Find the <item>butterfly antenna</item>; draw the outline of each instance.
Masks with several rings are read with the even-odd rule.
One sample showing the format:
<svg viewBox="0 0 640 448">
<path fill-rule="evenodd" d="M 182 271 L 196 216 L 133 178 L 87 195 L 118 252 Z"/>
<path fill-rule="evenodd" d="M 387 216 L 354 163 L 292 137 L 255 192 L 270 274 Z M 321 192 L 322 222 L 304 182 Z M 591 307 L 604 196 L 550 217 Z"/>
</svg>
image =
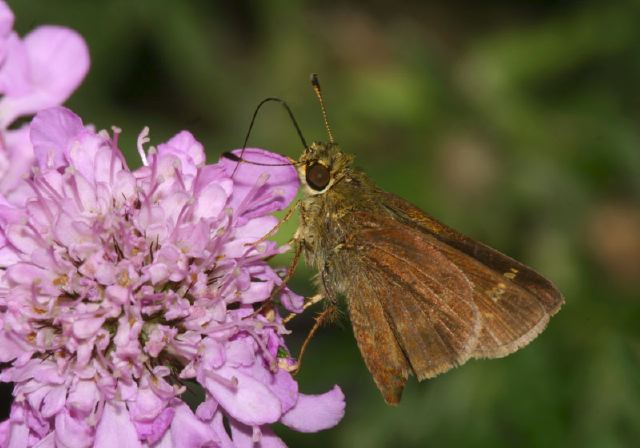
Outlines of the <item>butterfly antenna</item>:
<svg viewBox="0 0 640 448">
<path fill-rule="evenodd" d="M 318 75 L 313 73 L 310 80 L 314 91 L 319 101 L 324 122 L 325 127 L 329 138 L 330 143 L 335 143 L 331 129 L 329 125 L 328 118 L 324 102 L 321 91 L 321 87 L 319 81 Z"/>
<path fill-rule="evenodd" d="M 285 101 L 279 98 L 273 97 L 269 97 L 261 101 L 257 106 L 254 112 L 244 140 L 242 148 L 239 156 L 234 154 L 231 152 L 226 152 L 222 155 L 224 157 L 238 162 L 231 176 L 233 178 L 241 162 L 264 166 L 282 166 L 291 165 L 291 163 L 285 164 L 269 164 L 253 162 L 242 159 L 245 151 L 256 119 L 259 112 L 263 105 L 269 102 L 276 102 L 282 105 L 286 110 L 303 145 L 304 149 L 306 149 L 307 145 L 306 141 L 291 109 Z"/>
</svg>

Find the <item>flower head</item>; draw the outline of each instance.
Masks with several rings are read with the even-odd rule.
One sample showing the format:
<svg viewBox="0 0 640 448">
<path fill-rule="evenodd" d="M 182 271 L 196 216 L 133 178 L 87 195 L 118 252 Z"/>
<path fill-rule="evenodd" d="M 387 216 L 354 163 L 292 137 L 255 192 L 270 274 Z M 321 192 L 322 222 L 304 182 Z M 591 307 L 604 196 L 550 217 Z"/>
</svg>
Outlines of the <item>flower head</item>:
<svg viewBox="0 0 640 448">
<path fill-rule="evenodd" d="M 21 201 L 25 191 L 21 182 L 23 175 L 28 174 L 34 161 L 33 149 L 29 137 L 29 124 L 14 130 L 9 130 L 9 126 L 17 117 L 33 114 L 40 110 L 62 104 L 79 85 L 84 78 L 89 68 L 89 56 L 87 47 L 82 37 L 72 30 L 57 26 L 40 26 L 21 39 L 13 29 L 14 16 L 6 3 L 0 0 L 0 93 L 1 97 L 0 102 L 0 193 L 13 202 Z"/>
<path fill-rule="evenodd" d="M 0 426 L 0 445 L 31 446 L 37 443 L 65 446 L 252 446 L 255 441 L 271 447 L 282 443 L 267 426 L 278 421 L 298 431 L 316 431 L 335 425 L 344 413 L 344 397 L 338 387 L 320 396 L 303 395 L 286 367 L 291 362 L 283 338 L 287 332 L 275 307 L 261 307 L 281 280 L 264 260 L 284 250 L 273 242 L 260 240 L 278 221 L 268 213 L 286 207 L 296 194 L 299 182 L 292 166 L 262 167 L 243 165 L 232 176 L 236 163 L 227 160 L 207 166 L 202 145 L 188 132 L 181 132 L 166 143 L 146 149 L 147 132 L 142 133 L 137 144 L 145 166 L 130 171 L 118 147 L 118 131 L 111 137 L 85 127 L 78 116 L 63 107 L 40 112 L 32 122 L 31 139 L 38 162 L 23 204 L 11 203 L 0 196 L 0 361 L 9 365 L 0 375 L 2 381 L 15 383 L 11 417 Z M 279 300 L 288 310 L 300 311 L 301 298 L 285 288 Z M 245 153 L 254 160 L 284 163 L 285 158 L 254 148 Z M 204 396 L 195 412 L 181 399 L 186 394 L 200 391 Z"/>
</svg>

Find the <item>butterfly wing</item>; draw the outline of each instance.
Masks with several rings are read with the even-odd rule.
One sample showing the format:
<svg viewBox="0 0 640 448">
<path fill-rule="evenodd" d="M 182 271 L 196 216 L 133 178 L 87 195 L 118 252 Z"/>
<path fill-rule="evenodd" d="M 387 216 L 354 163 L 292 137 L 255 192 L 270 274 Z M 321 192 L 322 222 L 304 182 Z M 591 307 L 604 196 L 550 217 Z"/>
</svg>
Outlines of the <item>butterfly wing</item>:
<svg viewBox="0 0 640 448">
<path fill-rule="evenodd" d="M 369 212 L 354 212 L 347 217 L 357 221 L 359 230 L 352 235 L 341 257 L 346 266 L 336 267 L 350 277 L 345 291 L 355 336 L 364 359 L 387 403 L 394 404 L 398 402 L 409 370 L 415 373 L 419 380 L 433 377 L 467 361 L 472 354 L 480 334 L 481 324 L 477 307 L 473 300 L 473 286 L 459 268 L 442 255 L 423 233 L 409 228 L 395 220 L 373 215 Z"/>
<path fill-rule="evenodd" d="M 505 356 L 517 350 L 530 342 L 544 329 L 550 317 L 559 310 L 564 301 L 561 294 L 553 284 L 532 269 L 498 251 L 465 236 L 432 218 L 410 203 L 392 194 L 379 191 L 384 206 L 394 219 L 408 229 L 419 232 L 450 262 L 456 265 L 464 274 L 473 287 L 473 300 L 480 314 L 482 329 L 472 356 L 478 358 L 493 358 Z"/>
<path fill-rule="evenodd" d="M 368 294 L 374 294 L 370 284 L 366 283 L 358 296 L 359 300 L 348 300 L 350 318 L 355 338 L 366 365 L 372 375 L 377 386 L 388 404 L 395 405 L 399 403 L 404 386 L 411 370 L 410 366 L 386 317 L 380 301 L 374 300 L 366 300 Z"/>
</svg>

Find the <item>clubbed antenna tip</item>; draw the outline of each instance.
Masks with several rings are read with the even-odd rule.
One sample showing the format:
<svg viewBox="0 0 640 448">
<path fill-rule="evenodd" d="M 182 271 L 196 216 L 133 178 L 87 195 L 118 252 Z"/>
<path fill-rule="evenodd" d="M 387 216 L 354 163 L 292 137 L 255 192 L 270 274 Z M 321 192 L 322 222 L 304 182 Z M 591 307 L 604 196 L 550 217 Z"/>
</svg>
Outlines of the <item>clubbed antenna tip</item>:
<svg viewBox="0 0 640 448">
<path fill-rule="evenodd" d="M 322 95 L 321 90 L 319 79 L 317 74 L 313 73 L 310 78 L 311 83 L 314 91 L 319 101 L 323 118 L 324 123 L 329 139 L 330 143 L 335 143 L 331 129 L 329 125 L 327 114 L 324 102 Z"/>
</svg>

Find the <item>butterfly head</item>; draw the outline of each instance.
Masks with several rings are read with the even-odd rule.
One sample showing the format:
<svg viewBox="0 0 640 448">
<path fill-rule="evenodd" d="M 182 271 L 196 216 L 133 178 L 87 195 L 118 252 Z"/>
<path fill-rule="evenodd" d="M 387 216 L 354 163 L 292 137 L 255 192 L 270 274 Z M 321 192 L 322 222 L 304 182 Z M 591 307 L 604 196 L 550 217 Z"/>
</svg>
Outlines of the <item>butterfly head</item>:
<svg viewBox="0 0 640 448">
<path fill-rule="evenodd" d="M 307 192 L 312 195 L 322 194 L 331 188 L 334 183 L 340 178 L 348 173 L 352 163 L 353 157 L 342 152 L 337 144 L 333 143 L 312 143 L 305 151 L 299 161 L 298 167 L 298 171 L 301 182 L 306 188 Z"/>
</svg>

